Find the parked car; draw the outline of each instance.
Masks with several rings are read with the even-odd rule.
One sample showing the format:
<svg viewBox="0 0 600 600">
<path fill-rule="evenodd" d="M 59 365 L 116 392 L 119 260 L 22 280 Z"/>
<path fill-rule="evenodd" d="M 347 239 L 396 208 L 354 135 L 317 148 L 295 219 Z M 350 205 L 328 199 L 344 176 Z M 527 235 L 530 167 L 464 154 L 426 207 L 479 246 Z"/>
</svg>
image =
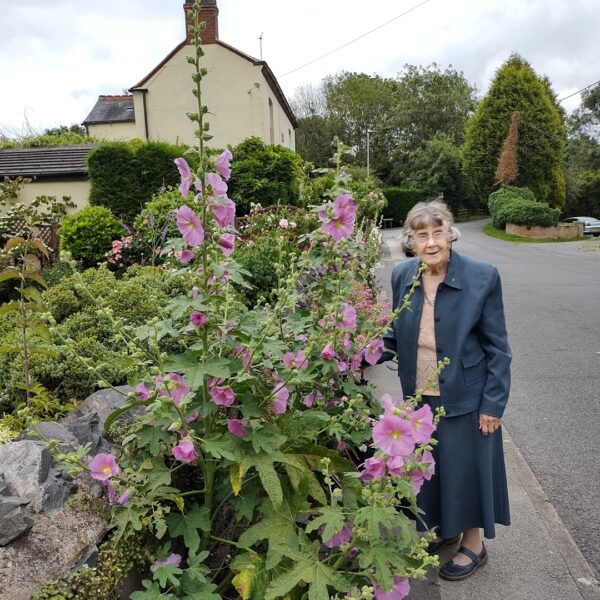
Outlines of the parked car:
<svg viewBox="0 0 600 600">
<path fill-rule="evenodd" d="M 563 223 L 573 223 L 578 222 L 583 223 L 584 227 L 584 234 L 588 235 L 592 235 L 596 237 L 600 236 L 600 220 L 593 217 L 585 216 L 577 216 L 573 217 L 570 217 L 561 221 Z"/>
</svg>

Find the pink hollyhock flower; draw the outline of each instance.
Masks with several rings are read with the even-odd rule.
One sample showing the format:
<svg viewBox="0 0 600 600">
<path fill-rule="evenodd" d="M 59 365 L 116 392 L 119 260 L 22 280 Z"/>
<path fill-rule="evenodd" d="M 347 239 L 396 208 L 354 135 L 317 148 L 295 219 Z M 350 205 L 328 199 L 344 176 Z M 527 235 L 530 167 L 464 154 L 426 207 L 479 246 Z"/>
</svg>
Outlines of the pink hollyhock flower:
<svg viewBox="0 0 600 600">
<path fill-rule="evenodd" d="M 308 407 L 309 408 L 311 408 L 314 402 L 315 398 L 314 394 L 308 393 L 305 397 L 303 401 L 304 405 Z"/>
<path fill-rule="evenodd" d="M 172 388 L 169 384 L 169 389 L 161 391 L 160 395 L 164 397 L 170 397 L 175 405 L 179 404 L 183 396 L 190 392 L 190 389 L 182 376 L 176 373 L 168 373 L 167 375 L 168 379 L 175 384 Z"/>
<path fill-rule="evenodd" d="M 185 423 L 189 424 L 195 421 L 199 418 L 199 413 L 198 411 L 194 411 L 185 417 Z"/>
<path fill-rule="evenodd" d="M 243 437 L 246 433 L 246 421 L 243 419 L 228 419 L 228 428 L 229 432 L 238 437 Z"/>
<path fill-rule="evenodd" d="M 225 198 L 220 200 L 210 201 L 208 202 L 213 208 L 213 216 L 218 225 L 223 228 L 226 227 L 232 223 L 235 217 L 236 205 L 230 198 Z"/>
<path fill-rule="evenodd" d="M 404 459 L 400 456 L 395 456 L 388 459 L 386 464 L 389 474 L 401 476 L 404 470 Z"/>
<path fill-rule="evenodd" d="M 135 388 L 135 391 L 140 400 L 144 401 L 149 399 L 150 397 L 150 393 L 148 389 L 146 388 L 144 382 L 137 384 Z"/>
<path fill-rule="evenodd" d="M 235 402 L 236 395 L 232 388 L 228 386 L 213 386 L 210 391 L 211 397 L 214 403 L 218 405 L 226 406 L 230 406 Z"/>
<path fill-rule="evenodd" d="M 336 446 L 336 450 L 343 451 L 347 449 L 347 445 L 343 440 L 339 440 Z"/>
<path fill-rule="evenodd" d="M 180 263 L 184 265 L 188 263 L 194 258 L 194 254 L 192 251 L 188 250 L 184 250 L 177 252 L 176 256 L 180 262 Z"/>
<path fill-rule="evenodd" d="M 212 188 L 214 195 L 221 197 L 225 197 L 227 192 L 228 187 L 226 182 L 222 179 L 220 175 L 216 173 L 207 173 L 206 178 L 207 184 Z"/>
<path fill-rule="evenodd" d="M 180 565 L 182 558 L 179 554 L 172 553 L 166 559 L 160 560 L 156 560 L 150 569 L 153 571 L 160 567 L 163 567 L 169 565 L 174 565 L 177 567 Z"/>
<path fill-rule="evenodd" d="M 287 408 L 287 404 L 290 396 L 288 388 L 284 384 L 282 380 L 278 380 L 275 387 L 274 392 L 275 398 L 273 402 L 273 409 L 276 414 L 282 414 L 286 412 Z"/>
<path fill-rule="evenodd" d="M 362 363 L 362 354 L 361 352 L 357 352 L 353 357 L 351 361 L 350 367 L 353 372 L 354 372 L 358 371 L 361 367 Z"/>
<path fill-rule="evenodd" d="M 190 316 L 190 322 L 196 327 L 201 327 L 205 326 L 208 321 L 207 315 L 198 311 L 193 311 Z"/>
<path fill-rule="evenodd" d="M 377 584 L 374 585 L 375 600 L 401 600 L 410 594 L 410 585 L 408 579 L 403 577 L 394 577 L 392 591 L 386 592 Z"/>
<path fill-rule="evenodd" d="M 191 246 L 199 246 L 203 244 L 204 240 L 204 231 L 200 219 L 192 209 L 186 205 L 182 205 L 176 212 L 177 226 L 185 241 Z"/>
<path fill-rule="evenodd" d="M 429 405 L 424 404 L 421 408 L 413 412 L 410 416 L 413 428 L 413 437 L 416 443 L 421 444 L 427 444 L 431 439 L 432 434 L 435 429 L 433 422 L 433 414 Z"/>
<path fill-rule="evenodd" d="M 324 545 L 329 548 L 339 547 L 341 545 L 349 542 L 352 536 L 353 530 L 353 522 L 345 522 L 340 531 L 336 533 L 328 540 L 324 541 Z"/>
<path fill-rule="evenodd" d="M 172 453 L 175 458 L 180 461 L 186 463 L 190 463 L 194 461 L 198 456 L 198 454 L 193 443 L 189 438 L 185 438 L 178 444 L 172 448 Z"/>
<path fill-rule="evenodd" d="M 340 211 L 339 214 L 329 218 L 325 210 L 319 213 L 320 220 L 324 222 L 321 227 L 324 233 L 331 236 L 336 241 L 347 238 L 352 234 L 355 218 L 355 214 L 347 211 Z"/>
<path fill-rule="evenodd" d="M 215 161 L 215 165 L 218 172 L 224 179 L 228 180 L 231 175 L 231 171 L 230 162 L 232 159 L 232 155 L 231 150 L 227 149 L 217 157 Z"/>
<path fill-rule="evenodd" d="M 394 415 L 382 417 L 373 428 L 373 441 L 378 448 L 390 456 L 405 456 L 409 454 L 414 450 L 415 442 L 412 435 L 413 429 L 410 421 Z"/>
<path fill-rule="evenodd" d="M 128 501 L 130 497 L 130 495 L 129 491 L 126 491 L 121 494 L 117 500 L 117 504 L 120 506 L 124 506 Z"/>
<path fill-rule="evenodd" d="M 285 352 L 283 359 L 283 363 L 290 368 L 295 369 L 305 369 L 308 367 L 307 360 L 305 354 L 300 350 L 296 355 L 292 352 Z"/>
<path fill-rule="evenodd" d="M 307 337 L 304 333 L 301 333 L 297 335 L 296 338 L 298 341 L 307 342 L 308 338 Z"/>
<path fill-rule="evenodd" d="M 383 353 L 384 348 L 384 344 L 382 339 L 378 339 L 373 341 L 368 344 L 365 350 L 364 357 L 365 361 L 371 365 L 375 365 Z"/>
<path fill-rule="evenodd" d="M 340 308 L 342 317 L 341 320 L 336 323 L 336 326 L 340 329 L 346 329 L 355 330 L 357 326 L 357 316 L 356 309 L 351 305 L 347 303 L 343 303 Z"/>
<path fill-rule="evenodd" d="M 92 460 L 89 466 L 89 470 L 91 477 L 101 482 L 106 484 L 111 477 L 116 475 L 121 471 L 115 459 L 111 454 L 99 453 Z"/>
<path fill-rule="evenodd" d="M 231 233 L 223 233 L 217 243 L 217 247 L 223 252 L 224 256 L 228 256 L 232 254 L 234 250 L 235 240 L 235 235 Z"/>
<path fill-rule="evenodd" d="M 344 360 L 339 360 L 337 363 L 337 369 L 339 373 L 345 373 L 348 369 L 348 363 Z"/>
<path fill-rule="evenodd" d="M 357 211 L 357 204 L 353 200 L 351 194 L 347 193 L 345 194 L 338 195 L 332 204 L 333 213 L 336 216 L 347 213 L 355 216 Z"/>
<path fill-rule="evenodd" d="M 278 224 L 280 228 L 284 228 L 284 229 L 288 228 L 289 223 L 287 219 L 283 218 L 281 220 L 280 218 L 279 224 Z"/>
<path fill-rule="evenodd" d="M 385 475 L 386 463 L 384 459 L 375 457 L 372 457 L 365 460 L 364 465 L 364 469 L 360 475 L 360 479 L 364 481 L 377 480 L 382 479 Z"/>
<path fill-rule="evenodd" d="M 332 344 L 328 343 L 322 350 L 320 355 L 323 359 L 328 360 L 332 360 L 335 356 L 335 351 Z"/>
<path fill-rule="evenodd" d="M 192 184 L 192 176 L 189 165 L 185 159 L 180 157 L 174 160 L 179 172 L 181 178 L 181 182 L 179 188 L 182 197 L 187 198 L 189 194 L 189 190 Z"/>
<path fill-rule="evenodd" d="M 350 333 L 345 333 L 343 340 L 343 345 L 346 352 L 350 352 L 351 346 L 351 338 Z"/>
</svg>

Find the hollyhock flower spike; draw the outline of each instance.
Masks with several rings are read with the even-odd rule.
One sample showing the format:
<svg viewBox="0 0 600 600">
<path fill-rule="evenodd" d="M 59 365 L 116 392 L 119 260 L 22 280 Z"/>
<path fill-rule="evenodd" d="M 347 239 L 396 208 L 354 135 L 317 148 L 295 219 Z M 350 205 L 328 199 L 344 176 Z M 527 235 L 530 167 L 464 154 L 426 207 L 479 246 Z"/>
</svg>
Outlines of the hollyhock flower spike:
<svg viewBox="0 0 600 600">
<path fill-rule="evenodd" d="M 282 380 L 278 380 L 275 387 L 273 392 L 275 396 L 273 403 L 273 409 L 276 414 L 281 414 L 285 413 L 287 409 L 287 405 L 289 398 L 289 391 Z"/>
<path fill-rule="evenodd" d="M 177 226 L 185 241 L 191 246 L 199 246 L 203 244 L 204 240 L 204 231 L 200 219 L 192 209 L 186 205 L 182 205 L 176 212 Z"/>
<path fill-rule="evenodd" d="M 189 194 L 189 190 L 192 184 L 192 176 L 189 165 L 185 159 L 181 157 L 174 160 L 179 172 L 181 178 L 181 182 L 179 186 L 179 190 L 183 198 L 187 198 Z"/>
<path fill-rule="evenodd" d="M 215 165 L 218 172 L 223 179 L 228 180 L 231 175 L 231 170 L 230 163 L 232 159 L 232 155 L 231 150 L 227 149 L 216 158 Z"/>
<path fill-rule="evenodd" d="M 99 453 L 92 460 L 89 466 L 89 470 L 91 477 L 105 484 L 108 483 L 109 479 L 119 473 L 120 469 L 115 459 L 111 454 Z"/>
<path fill-rule="evenodd" d="M 211 388 L 210 392 L 212 400 L 215 404 L 225 406 L 230 406 L 235 402 L 236 395 L 232 388 L 228 386 L 215 386 Z"/>
<path fill-rule="evenodd" d="M 235 241 L 235 235 L 231 233 L 223 233 L 217 243 L 217 247 L 221 250 L 224 256 L 229 256 L 233 253 L 234 249 Z"/>
<path fill-rule="evenodd" d="M 413 428 L 410 421 L 398 416 L 383 416 L 376 424 L 373 429 L 372 437 L 375 444 L 379 449 L 390 456 L 406 456 L 414 450 L 415 442 L 412 434 Z"/>
<path fill-rule="evenodd" d="M 153 571 L 160 567 L 163 567 L 169 565 L 174 565 L 178 567 L 180 565 L 182 558 L 179 554 L 172 553 L 166 559 L 160 560 L 156 560 L 150 569 Z"/>
<path fill-rule="evenodd" d="M 345 522 L 340 531 L 336 533 L 328 540 L 324 541 L 324 545 L 329 548 L 338 547 L 349 542 L 352 536 L 353 530 L 353 522 Z"/>
<path fill-rule="evenodd" d="M 381 458 L 376 457 L 372 457 L 365 460 L 364 465 L 364 469 L 360 475 L 360 479 L 364 481 L 377 480 L 381 479 L 385 476 L 386 464 L 385 460 Z"/>
<path fill-rule="evenodd" d="M 410 585 L 408 579 L 403 577 L 393 577 L 393 586 L 391 591 L 386 592 L 377 584 L 374 585 L 375 600 L 401 600 L 410 594 Z"/>
<path fill-rule="evenodd" d="M 226 182 L 222 179 L 220 175 L 216 173 L 207 173 L 206 178 L 207 184 L 212 188 L 214 195 L 222 197 L 226 197 L 228 187 Z"/>
<path fill-rule="evenodd" d="M 435 425 L 433 423 L 433 414 L 429 405 L 425 404 L 420 408 L 412 413 L 410 416 L 413 428 L 413 437 L 416 443 L 421 444 L 426 444 L 430 442 L 433 433 L 435 429 Z"/>
<path fill-rule="evenodd" d="M 241 438 L 246 434 L 246 421 L 242 419 L 228 419 L 228 431 L 234 435 Z"/>
<path fill-rule="evenodd" d="M 190 463 L 196 460 L 198 454 L 196 450 L 193 442 L 188 438 L 184 438 L 181 442 L 172 448 L 172 453 L 175 458 L 180 461 L 186 463 Z"/>
</svg>

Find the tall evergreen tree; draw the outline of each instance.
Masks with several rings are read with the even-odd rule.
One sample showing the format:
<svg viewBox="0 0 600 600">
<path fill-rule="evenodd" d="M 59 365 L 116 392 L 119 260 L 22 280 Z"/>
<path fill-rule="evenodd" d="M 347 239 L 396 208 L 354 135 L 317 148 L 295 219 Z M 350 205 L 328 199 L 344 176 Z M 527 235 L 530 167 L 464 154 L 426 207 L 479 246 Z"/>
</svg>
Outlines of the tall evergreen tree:
<svg viewBox="0 0 600 600">
<path fill-rule="evenodd" d="M 527 61 L 515 54 L 511 56 L 497 72 L 489 91 L 467 124 L 462 152 L 464 171 L 471 180 L 477 194 L 482 201 L 494 190 L 494 177 L 503 144 L 509 130 L 512 116 L 515 111 L 520 112 L 519 140 L 517 157 L 519 173 L 514 185 L 531 188 L 539 201 L 547 201 L 554 206 L 562 206 L 565 198 L 564 176 L 561 169 L 566 143 L 566 130 L 564 122 L 564 112 L 558 104 L 548 80 L 537 75 Z"/>
</svg>

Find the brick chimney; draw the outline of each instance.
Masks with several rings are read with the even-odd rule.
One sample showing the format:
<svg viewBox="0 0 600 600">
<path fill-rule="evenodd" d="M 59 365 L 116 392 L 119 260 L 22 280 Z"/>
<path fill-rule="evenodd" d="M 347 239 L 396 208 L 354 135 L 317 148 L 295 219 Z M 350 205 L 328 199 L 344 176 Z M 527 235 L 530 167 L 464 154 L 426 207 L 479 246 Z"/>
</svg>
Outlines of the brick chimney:
<svg viewBox="0 0 600 600">
<path fill-rule="evenodd" d="M 206 28 L 201 35 L 202 44 L 213 44 L 218 38 L 218 14 L 219 12 L 216 0 L 201 0 L 200 21 L 206 22 Z M 191 13 L 193 6 L 193 0 L 186 0 L 184 6 L 186 26 L 187 44 L 192 43 L 192 37 L 188 31 L 188 25 L 192 24 Z"/>
</svg>

